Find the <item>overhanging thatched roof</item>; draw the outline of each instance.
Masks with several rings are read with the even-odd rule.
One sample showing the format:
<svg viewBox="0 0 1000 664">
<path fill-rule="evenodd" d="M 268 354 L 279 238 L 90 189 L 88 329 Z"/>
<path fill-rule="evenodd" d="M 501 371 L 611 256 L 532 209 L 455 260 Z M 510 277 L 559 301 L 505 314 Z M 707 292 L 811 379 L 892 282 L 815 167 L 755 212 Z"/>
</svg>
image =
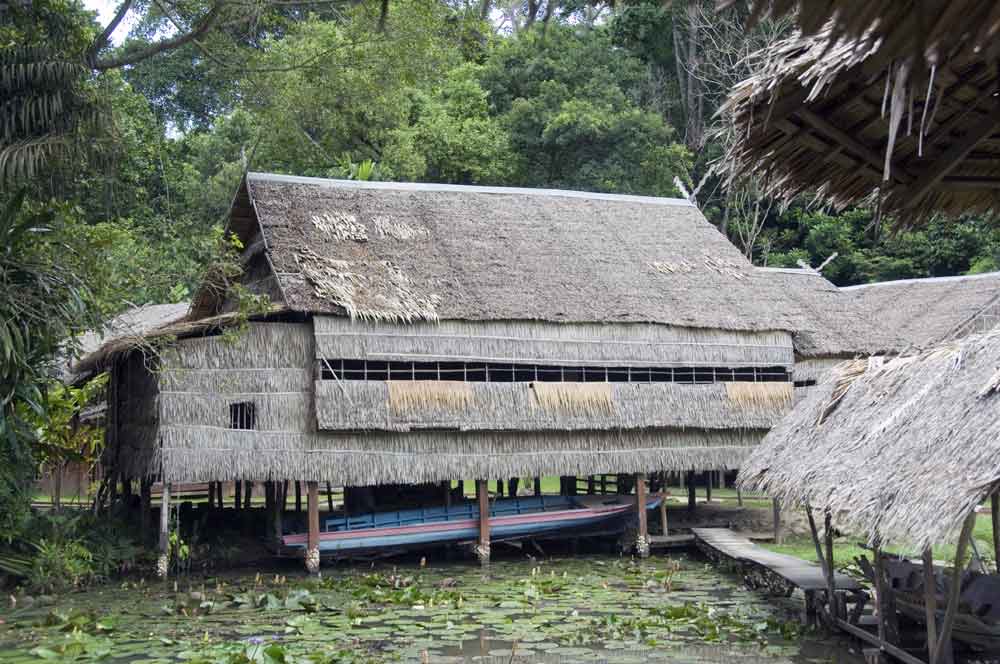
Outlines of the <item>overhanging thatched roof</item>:
<svg viewBox="0 0 1000 664">
<path fill-rule="evenodd" d="M 1000 320 L 1000 272 L 965 276 L 900 280 L 842 288 L 842 292 L 850 298 L 850 306 L 860 320 L 877 321 L 877 329 L 885 333 L 892 332 L 898 339 L 898 346 L 891 346 L 892 338 L 873 345 L 881 345 L 883 351 L 903 351 L 910 347 L 922 349 L 947 340 L 993 329 Z"/>
<path fill-rule="evenodd" d="M 189 314 L 190 302 L 174 304 L 148 305 L 122 314 L 113 322 L 102 336 L 89 332 L 85 334 L 83 344 L 86 351 L 77 362 L 72 365 L 69 382 L 76 383 L 87 380 L 97 373 L 104 370 L 115 357 L 138 348 L 151 347 L 159 342 L 201 334 L 214 330 L 219 330 L 237 323 L 244 319 L 244 315 L 238 312 L 231 312 L 192 320 Z M 256 314 L 249 318 L 260 318 L 284 312 L 284 307 L 272 306 L 268 311 Z"/>
<path fill-rule="evenodd" d="M 754 23 L 765 15 L 775 17 L 793 15 L 799 27 L 806 35 L 827 34 L 833 40 L 845 38 L 880 44 L 880 55 L 888 61 L 909 59 L 939 64 L 958 50 L 980 50 L 990 57 L 996 56 L 998 46 L 995 38 L 1000 30 L 1000 7 L 995 3 L 972 0 L 771 0 L 756 2 L 750 23 Z M 723 0 L 717 4 L 722 8 L 735 4 L 736 0 Z"/>
<path fill-rule="evenodd" d="M 230 226 L 250 249 L 258 245 L 265 254 L 286 304 L 291 310 L 387 321 L 436 320 L 535 320 L 559 322 L 648 322 L 690 327 L 736 330 L 791 330 L 796 322 L 784 312 L 783 294 L 758 274 L 744 256 L 686 200 L 544 190 L 328 180 L 250 173 L 234 204 Z M 205 297 L 195 309 L 207 314 L 220 304 Z"/>
<path fill-rule="evenodd" d="M 755 173 L 762 177 L 769 192 L 786 197 L 817 190 L 837 206 L 865 201 L 877 190 L 876 200 L 904 226 L 919 223 L 935 213 L 996 212 L 1000 185 L 1000 116 L 997 112 L 997 70 L 985 49 L 976 50 L 977 39 L 993 36 L 997 9 L 990 2 L 818 3 L 831 11 L 840 7 L 840 23 L 783 41 L 764 54 L 761 72 L 735 86 L 723 108 L 735 124 L 736 141 L 720 166 L 734 177 Z M 941 18 L 934 31 L 935 57 L 930 60 L 897 56 L 916 46 L 908 29 L 924 15 L 912 8 L 914 4 L 941 10 L 925 14 Z M 856 17 L 893 16 L 897 11 L 905 18 L 857 38 Z M 808 6 L 800 17 L 800 23 L 830 14 Z"/>
<path fill-rule="evenodd" d="M 788 503 L 832 510 L 838 526 L 872 539 L 916 549 L 956 539 L 962 520 L 1000 481 L 1000 373 L 1000 332 L 973 336 L 912 355 L 885 360 L 859 360 L 843 363 L 822 386 L 813 390 L 767 436 L 742 467 L 740 477 L 743 488 L 764 491 Z M 834 402 L 831 395 L 843 393 L 841 400 Z"/>
<path fill-rule="evenodd" d="M 150 304 L 132 308 L 114 318 L 101 331 L 87 331 L 78 338 L 80 360 L 68 367 L 67 379 L 71 382 L 77 382 L 96 368 L 94 361 L 98 356 L 101 349 L 120 343 L 132 343 L 141 342 L 149 332 L 161 327 L 181 321 L 185 318 L 190 307 L 190 302 Z"/>
</svg>

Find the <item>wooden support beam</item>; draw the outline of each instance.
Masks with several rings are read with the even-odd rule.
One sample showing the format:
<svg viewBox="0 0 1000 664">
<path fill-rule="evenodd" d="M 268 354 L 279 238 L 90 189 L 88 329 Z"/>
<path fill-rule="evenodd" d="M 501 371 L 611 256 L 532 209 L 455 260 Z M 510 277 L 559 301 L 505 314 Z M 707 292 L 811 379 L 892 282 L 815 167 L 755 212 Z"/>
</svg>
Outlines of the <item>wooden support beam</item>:
<svg viewBox="0 0 1000 664">
<path fill-rule="evenodd" d="M 489 498 L 487 480 L 476 480 L 476 488 L 479 510 L 479 542 L 476 551 L 477 556 L 482 565 L 487 565 L 490 560 L 490 536 L 489 513 Z"/>
<path fill-rule="evenodd" d="M 811 507 L 807 505 L 805 510 L 816 555 L 824 575 L 828 580 L 828 590 L 826 611 L 822 612 L 824 616 L 834 616 L 832 609 L 833 601 L 833 597 L 829 589 L 830 571 L 827 566 L 828 564 L 826 556 L 824 556 L 817 527 Z M 814 595 L 813 602 L 817 602 Z M 825 623 L 829 626 L 829 622 Z"/>
<path fill-rule="evenodd" d="M 242 482 L 238 480 L 234 482 L 234 508 L 237 512 L 241 510 L 242 490 Z"/>
<path fill-rule="evenodd" d="M 451 508 L 451 485 L 450 481 L 442 481 L 441 486 L 443 491 L 444 503 L 446 508 Z"/>
<path fill-rule="evenodd" d="M 157 575 L 161 578 L 166 578 L 169 570 L 169 524 L 170 494 L 171 488 L 169 483 L 164 482 L 162 486 L 161 495 L 159 534 L 158 550 L 159 554 L 157 562 Z"/>
<path fill-rule="evenodd" d="M 646 507 L 647 503 L 647 498 L 646 475 L 642 473 L 635 474 L 636 498 L 636 507 L 638 523 L 638 529 L 635 548 L 638 555 L 643 558 L 648 557 L 650 552 L 650 545 L 649 541 L 647 511 Z"/>
<path fill-rule="evenodd" d="M 332 485 L 330 482 L 326 482 L 326 492 L 328 509 L 329 513 L 334 511 L 333 493 Z"/>
<path fill-rule="evenodd" d="M 991 496 L 991 514 L 992 536 L 995 560 L 995 565 L 998 573 L 1000 573 L 1000 493 L 995 491 Z"/>
<path fill-rule="evenodd" d="M 933 659 L 936 649 L 937 638 L 936 621 L 937 606 L 936 583 L 933 568 L 933 560 L 932 547 L 927 547 L 923 553 L 923 569 L 926 629 L 927 634 L 928 664 L 935 664 Z"/>
<path fill-rule="evenodd" d="M 252 506 L 252 502 L 254 482 L 252 481 L 244 481 L 244 504 L 243 502 L 244 509 L 249 510 Z"/>
<path fill-rule="evenodd" d="M 905 205 L 912 205 L 918 202 L 927 192 L 940 183 L 942 179 L 956 167 L 968 153 L 972 151 L 982 140 L 991 134 L 1000 122 L 1000 114 L 994 106 L 989 113 L 980 119 L 978 123 L 969 129 L 962 138 L 956 141 L 927 166 L 921 176 L 907 188 L 901 190 L 895 195 L 903 200 Z"/>
<path fill-rule="evenodd" d="M 876 646 L 888 653 L 900 661 L 906 664 L 926 664 L 925 662 L 895 645 L 881 640 L 862 628 L 851 624 L 847 621 L 842 619 L 838 619 L 837 624 L 841 629 L 859 639 Z"/>
<path fill-rule="evenodd" d="M 301 513 L 302 509 L 302 500 L 301 481 L 295 481 L 294 485 L 295 493 L 295 510 L 296 514 Z"/>
<path fill-rule="evenodd" d="M 320 529 L 319 522 L 319 509 L 318 482 L 310 481 L 307 485 L 308 535 L 305 565 L 308 573 L 318 573 L 320 565 L 319 542 Z M 297 482 L 297 486 L 301 483 Z"/>
<path fill-rule="evenodd" d="M 668 493 L 664 485 L 662 493 L 662 497 L 659 508 L 661 527 L 661 532 L 663 536 L 668 536 L 668 516 L 666 507 L 667 497 Z"/>
<path fill-rule="evenodd" d="M 140 480 L 140 540 L 145 547 L 151 541 L 150 532 L 151 502 L 151 494 L 152 478 L 145 477 Z"/>
<path fill-rule="evenodd" d="M 773 498 L 772 501 L 773 527 L 773 539 L 776 544 L 781 544 L 783 539 L 781 524 L 781 509 L 780 502 L 777 498 Z"/>
<path fill-rule="evenodd" d="M 880 156 L 876 151 L 859 140 L 810 110 L 806 107 L 802 107 L 797 113 L 803 121 L 832 139 L 837 143 L 842 144 L 855 153 L 866 163 L 881 172 L 884 167 L 884 156 Z M 913 179 L 912 175 L 902 170 L 902 168 L 894 164 L 891 172 L 893 179 L 900 183 L 905 184 Z"/>
<path fill-rule="evenodd" d="M 695 475 L 694 471 L 687 471 L 686 481 L 688 493 L 688 510 L 692 512 L 695 510 L 696 504 L 696 498 Z"/>
<path fill-rule="evenodd" d="M 954 563 L 953 573 L 944 617 L 935 647 L 934 654 L 931 658 L 931 664 L 942 662 L 946 655 L 945 647 L 951 645 L 951 633 L 957 614 L 961 588 L 962 566 L 976 519 L 976 514 L 973 510 L 966 518 L 959 538 Z"/>
<path fill-rule="evenodd" d="M 711 502 L 712 498 L 712 485 L 713 481 L 712 476 L 712 471 L 705 471 L 703 475 L 705 482 L 706 502 Z"/>
<path fill-rule="evenodd" d="M 825 566 L 827 585 L 827 589 L 830 599 L 831 615 L 837 618 L 843 617 L 839 614 L 839 609 L 835 589 L 835 576 L 833 552 L 833 532 L 831 515 L 829 511 L 826 511 L 824 521 L 824 533 L 826 562 Z"/>
<path fill-rule="evenodd" d="M 542 496 L 541 477 L 534 477 L 534 496 Z"/>
</svg>

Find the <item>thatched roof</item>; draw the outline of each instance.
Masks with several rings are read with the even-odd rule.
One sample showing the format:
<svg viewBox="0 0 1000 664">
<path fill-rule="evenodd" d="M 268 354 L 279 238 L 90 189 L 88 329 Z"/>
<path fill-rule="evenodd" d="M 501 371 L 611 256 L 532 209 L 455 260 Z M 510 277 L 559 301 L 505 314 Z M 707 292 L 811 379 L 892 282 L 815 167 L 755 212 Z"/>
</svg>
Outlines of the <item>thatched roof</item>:
<svg viewBox="0 0 1000 664">
<path fill-rule="evenodd" d="M 827 34 L 834 40 L 843 38 L 859 40 L 872 45 L 879 43 L 880 55 L 888 60 L 912 60 L 940 64 L 957 50 L 981 50 L 990 57 L 995 57 L 998 47 L 995 38 L 1000 29 L 1000 8 L 994 3 L 977 0 L 808 0 L 772 0 L 756 3 L 751 18 L 751 25 L 765 15 L 773 17 L 792 15 L 805 35 Z M 723 8 L 733 5 L 737 0 L 723 0 L 717 4 Z"/>
<path fill-rule="evenodd" d="M 996 386 L 1000 385 L 1000 331 L 974 336 L 915 354 L 884 360 L 858 360 L 844 363 L 818 388 L 813 390 L 766 437 L 741 468 L 740 481 L 744 489 L 762 490 L 790 504 L 831 510 L 839 527 L 863 536 L 916 550 L 955 539 L 963 519 L 1000 481 L 1000 395 Z M 843 393 L 836 403 L 831 396 Z"/>
<path fill-rule="evenodd" d="M 262 246 L 286 304 L 293 310 L 396 322 L 418 320 L 535 320 L 561 322 L 648 322 L 690 327 L 736 330 L 791 330 L 795 322 L 785 313 L 782 293 L 758 275 L 746 258 L 686 200 L 548 190 L 326 180 L 250 173 L 234 204 L 230 226 L 248 247 Z M 208 313 L 220 305 L 204 299 L 195 309 Z"/>
<path fill-rule="evenodd" d="M 185 301 L 180 303 L 152 304 L 134 307 L 115 317 L 101 331 L 87 331 L 78 338 L 80 360 L 68 367 L 68 380 L 75 382 L 89 374 L 96 366 L 94 361 L 99 355 L 101 350 L 122 343 L 140 343 L 151 331 L 183 320 L 189 311 L 190 303 Z"/>
<path fill-rule="evenodd" d="M 811 4 L 799 17 L 810 29 L 837 7 L 840 21 L 807 36 L 797 35 L 778 44 L 763 54 L 761 71 L 734 87 L 723 109 L 734 121 L 736 141 L 720 165 L 732 177 L 758 173 L 771 193 L 789 198 L 807 191 L 818 191 L 838 207 L 871 199 L 875 190 L 882 210 L 896 215 L 899 226 L 921 223 L 934 213 L 996 212 L 1000 185 L 1000 116 L 997 112 L 997 74 L 986 49 L 976 50 L 977 39 L 991 38 L 998 23 L 994 3 L 942 2 L 851 2 L 817 3 L 829 11 L 814 11 Z M 931 42 L 913 41 L 913 23 L 929 16 L 938 17 Z M 855 38 L 859 26 L 880 14 L 898 14 L 903 18 L 886 20 L 865 37 Z M 897 57 L 918 46 L 934 47 L 934 57 L 928 60 Z M 921 12 L 914 5 L 936 9 Z M 988 41 L 992 50 L 997 40 Z"/>
<path fill-rule="evenodd" d="M 1000 320 L 1000 271 L 975 275 L 890 281 L 843 288 L 843 293 L 849 296 L 851 306 L 859 319 L 877 322 L 877 329 L 886 334 L 890 332 L 898 338 L 897 346 L 890 345 L 893 339 L 883 336 L 880 345 L 883 351 L 902 351 L 911 346 L 922 349 L 943 341 L 961 337 L 970 333 L 990 331 Z"/>
<path fill-rule="evenodd" d="M 757 268 L 757 272 L 784 295 L 786 312 L 794 321 L 793 338 L 796 358 L 838 357 L 842 358 L 891 352 L 905 345 L 889 326 L 882 324 L 878 317 L 860 315 L 854 304 L 853 299 L 815 270 L 788 268 Z"/>
<path fill-rule="evenodd" d="M 90 348 L 70 368 L 70 382 L 77 383 L 87 380 L 106 368 L 116 357 L 138 348 L 151 347 L 162 341 L 166 342 L 179 338 L 197 335 L 231 326 L 243 320 L 243 315 L 238 312 L 231 312 L 192 320 L 189 313 L 190 302 L 174 304 L 148 305 L 122 314 L 114 321 L 123 320 L 121 325 L 112 324 L 102 337 L 89 332 L 84 335 L 84 348 Z M 249 317 L 255 319 L 282 313 L 286 310 L 279 306 L 273 306 L 268 310 Z"/>
</svg>

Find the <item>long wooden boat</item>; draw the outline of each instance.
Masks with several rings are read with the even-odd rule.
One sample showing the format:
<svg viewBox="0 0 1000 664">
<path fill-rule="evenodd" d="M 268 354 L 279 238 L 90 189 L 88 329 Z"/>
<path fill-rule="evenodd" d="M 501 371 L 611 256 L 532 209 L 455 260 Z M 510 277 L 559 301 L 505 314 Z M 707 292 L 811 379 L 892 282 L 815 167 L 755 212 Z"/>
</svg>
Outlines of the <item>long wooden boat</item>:
<svg viewBox="0 0 1000 664">
<path fill-rule="evenodd" d="M 321 555 L 342 555 L 477 540 L 479 536 L 478 504 L 472 500 L 452 506 L 384 512 L 355 516 L 328 518 L 320 524 L 319 548 Z M 546 496 L 500 499 L 490 502 L 490 533 L 492 541 L 508 540 L 550 535 L 563 531 L 583 531 L 600 528 L 606 530 L 608 526 L 624 528 L 626 515 L 635 511 L 635 497 L 617 496 Z M 294 533 L 283 536 L 283 544 L 290 554 L 307 546 L 307 533 Z M 656 509 L 662 497 L 650 496 L 646 509 Z"/>
</svg>

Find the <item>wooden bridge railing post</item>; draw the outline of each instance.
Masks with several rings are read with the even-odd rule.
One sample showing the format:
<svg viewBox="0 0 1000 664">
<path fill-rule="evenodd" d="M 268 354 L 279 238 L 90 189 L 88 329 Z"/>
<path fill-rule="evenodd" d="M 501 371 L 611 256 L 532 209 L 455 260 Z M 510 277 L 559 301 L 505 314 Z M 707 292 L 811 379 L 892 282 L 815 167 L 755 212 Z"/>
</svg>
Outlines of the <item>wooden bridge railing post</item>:
<svg viewBox="0 0 1000 664">
<path fill-rule="evenodd" d="M 638 521 L 638 532 L 636 538 L 635 548 L 637 555 L 642 558 L 648 557 L 650 553 L 650 545 L 648 533 L 646 475 L 642 473 L 635 474 L 636 498 L 636 506 Z"/>
</svg>

